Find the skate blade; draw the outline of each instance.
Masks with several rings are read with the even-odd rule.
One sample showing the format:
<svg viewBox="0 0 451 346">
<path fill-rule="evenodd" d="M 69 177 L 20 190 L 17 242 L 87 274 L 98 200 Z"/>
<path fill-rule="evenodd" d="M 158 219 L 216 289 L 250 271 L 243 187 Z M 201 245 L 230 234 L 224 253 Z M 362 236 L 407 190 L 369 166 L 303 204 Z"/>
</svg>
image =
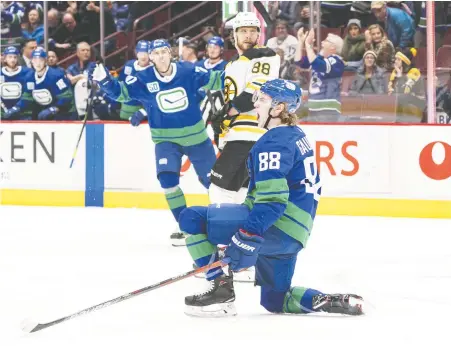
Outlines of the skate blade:
<svg viewBox="0 0 451 346">
<path fill-rule="evenodd" d="M 186 246 L 186 245 L 185 239 L 187 238 L 182 238 L 184 239 L 171 239 L 171 242 L 172 246 L 177 247 L 182 247 Z"/>
<path fill-rule="evenodd" d="M 185 305 L 185 314 L 189 316 L 196 317 L 206 317 L 210 318 L 225 317 L 229 317 L 236 316 L 237 314 L 235 306 L 233 302 L 223 303 L 215 304 L 207 306 L 191 306 Z"/>
</svg>

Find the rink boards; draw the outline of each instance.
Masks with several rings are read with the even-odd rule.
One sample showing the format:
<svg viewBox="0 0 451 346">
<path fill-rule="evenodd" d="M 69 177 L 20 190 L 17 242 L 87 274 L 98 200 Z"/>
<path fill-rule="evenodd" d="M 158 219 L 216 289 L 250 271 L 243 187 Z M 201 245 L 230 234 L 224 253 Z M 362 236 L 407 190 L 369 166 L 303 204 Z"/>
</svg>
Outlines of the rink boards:
<svg viewBox="0 0 451 346">
<path fill-rule="evenodd" d="M 80 144 L 73 167 L 69 168 L 81 127 L 81 123 L 2 123 L 0 133 L 0 204 L 25 205 L 130 207 L 161 209 L 168 208 L 156 176 L 154 150 L 148 126 L 142 125 L 136 129 L 125 123 L 89 123 Z M 316 149 L 317 159 L 323 185 L 319 210 L 320 214 L 451 218 L 451 126 L 377 125 L 311 125 L 302 126 Z M 186 195 L 189 204 L 208 204 L 207 192 L 199 183 L 190 162 L 185 160 L 183 164 L 181 186 Z"/>
</svg>

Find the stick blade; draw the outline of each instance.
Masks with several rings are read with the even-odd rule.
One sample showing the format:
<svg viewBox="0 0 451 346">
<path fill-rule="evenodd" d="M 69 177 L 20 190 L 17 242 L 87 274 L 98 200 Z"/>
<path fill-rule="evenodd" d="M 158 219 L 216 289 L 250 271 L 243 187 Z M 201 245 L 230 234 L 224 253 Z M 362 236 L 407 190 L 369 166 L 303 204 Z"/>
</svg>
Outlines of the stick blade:
<svg viewBox="0 0 451 346">
<path fill-rule="evenodd" d="M 36 330 L 39 324 L 29 319 L 25 319 L 21 324 L 21 328 L 24 333 L 31 333 Z"/>
</svg>

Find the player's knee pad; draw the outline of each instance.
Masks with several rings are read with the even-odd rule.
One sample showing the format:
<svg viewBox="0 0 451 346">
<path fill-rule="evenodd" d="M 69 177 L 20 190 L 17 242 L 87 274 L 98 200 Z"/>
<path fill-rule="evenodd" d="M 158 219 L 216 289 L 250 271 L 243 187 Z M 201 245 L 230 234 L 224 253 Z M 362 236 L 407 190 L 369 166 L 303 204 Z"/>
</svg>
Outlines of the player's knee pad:
<svg viewBox="0 0 451 346">
<path fill-rule="evenodd" d="M 179 224 L 180 230 L 186 233 L 194 235 L 197 234 L 206 234 L 207 222 L 207 207 L 196 206 L 194 207 L 190 207 L 186 208 L 180 213 L 179 220 Z"/>
<path fill-rule="evenodd" d="M 283 312 L 284 301 L 286 295 L 286 291 L 276 291 L 271 288 L 261 286 L 261 293 L 260 304 L 268 311 L 274 313 L 278 313 Z"/>
<path fill-rule="evenodd" d="M 180 175 L 174 172 L 162 172 L 158 175 L 158 179 L 160 183 L 160 186 L 164 189 L 172 188 L 178 186 L 180 181 Z"/>
</svg>

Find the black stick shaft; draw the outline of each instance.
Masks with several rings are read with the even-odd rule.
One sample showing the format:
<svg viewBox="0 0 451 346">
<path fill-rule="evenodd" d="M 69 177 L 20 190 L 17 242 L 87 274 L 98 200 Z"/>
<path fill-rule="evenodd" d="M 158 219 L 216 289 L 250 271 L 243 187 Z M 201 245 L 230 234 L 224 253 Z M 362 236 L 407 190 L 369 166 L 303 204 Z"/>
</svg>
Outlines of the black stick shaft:
<svg viewBox="0 0 451 346">
<path fill-rule="evenodd" d="M 157 283 L 137 290 L 123 295 L 113 299 L 80 311 L 68 316 L 55 320 L 51 322 L 42 324 L 39 324 L 29 332 L 32 333 L 75 318 L 120 302 L 124 301 L 142 294 L 179 281 L 214 268 L 226 265 L 220 261 L 218 261 L 208 265 L 204 266 L 174 277 L 165 280 Z"/>
</svg>

